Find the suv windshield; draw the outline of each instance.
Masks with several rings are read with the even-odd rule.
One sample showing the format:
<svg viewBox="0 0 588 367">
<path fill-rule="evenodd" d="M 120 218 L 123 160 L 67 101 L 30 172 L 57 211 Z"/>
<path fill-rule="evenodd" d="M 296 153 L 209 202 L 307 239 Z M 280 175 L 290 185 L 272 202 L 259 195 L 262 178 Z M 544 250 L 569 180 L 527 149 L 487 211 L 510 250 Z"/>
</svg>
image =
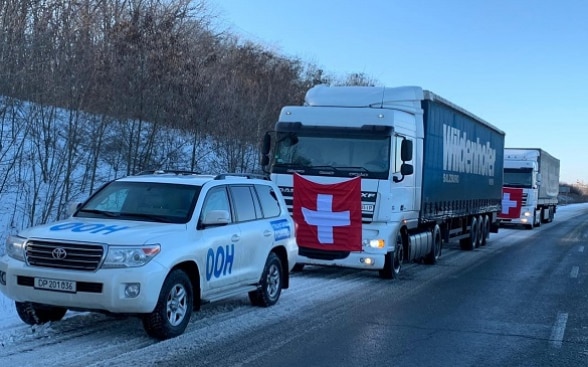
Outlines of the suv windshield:
<svg viewBox="0 0 588 367">
<path fill-rule="evenodd" d="M 162 183 L 117 181 L 109 184 L 92 196 L 76 213 L 75 217 L 108 218 L 116 217 L 118 219 L 173 223 L 186 223 L 190 220 L 195 203 L 201 189 L 201 186 Z"/>
</svg>

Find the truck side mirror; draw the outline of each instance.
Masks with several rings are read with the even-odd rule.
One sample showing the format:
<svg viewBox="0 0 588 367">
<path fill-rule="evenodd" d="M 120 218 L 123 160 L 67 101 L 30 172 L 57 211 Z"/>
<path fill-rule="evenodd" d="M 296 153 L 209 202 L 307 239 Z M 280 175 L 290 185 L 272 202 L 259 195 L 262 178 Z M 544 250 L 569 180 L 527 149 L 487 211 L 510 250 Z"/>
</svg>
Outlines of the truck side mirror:
<svg viewBox="0 0 588 367">
<path fill-rule="evenodd" d="M 262 155 L 261 158 L 261 159 L 260 163 L 262 167 L 264 167 L 268 165 L 270 160 L 269 161 L 269 157 L 266 153 L 266 155 Z"/>
<path fill-rule="evenodd" d="M 396 183 L 398 183 L 404 180 L 405 176 L 412 175 L 414 171 L 414 169 L 413 165 L 405 163 L 403 163 L 400 168 L 401 178 L 396 177 L 395 175 L 392 180 Z"/>
<path fill-rule="evenodd" d="M 403 139 L 401 145 L 401 160 L 404 162 L 413 160 L 412 159 L 412 157 L 413 145 L 411 140 Z"/>
<path fill-rule="evenodd" d="M 403 163 L 400 170 L 402 176 L 405 176 L 412 175 L 414 171 L 413 165 L 409 164 Z"/>
<path fill-rule="evenodd" d="M 271 145 L 271 137 L 269 133 L 270 132 L 266 132 L 263 138 L 262 146 L 262 150 L 261 153 L 266 156 L 269 154 Z"/>
</svg>

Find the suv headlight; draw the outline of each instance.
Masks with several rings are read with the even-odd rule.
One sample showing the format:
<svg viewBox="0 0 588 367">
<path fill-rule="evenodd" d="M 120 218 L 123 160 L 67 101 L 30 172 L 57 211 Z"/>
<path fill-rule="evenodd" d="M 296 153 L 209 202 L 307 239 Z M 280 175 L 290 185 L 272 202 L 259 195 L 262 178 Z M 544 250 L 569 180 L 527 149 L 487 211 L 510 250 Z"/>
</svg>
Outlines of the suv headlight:
<svg viewBox="0 0 588 367">
<path fill-rule="evenodd" d="M 6 241 L 6 254 L 12 258 L 21 261 L 25 262 L 25 248 L 26 238 L 14 235 L 9 235 Z"/>
<path fill-rule="evenodd" d="M 137 247 L 109 246 L 106 258 L 101 268 L 127 268 L 144 266 L 160 252 L 160 244 L 150 245 Z"/>
</svg>

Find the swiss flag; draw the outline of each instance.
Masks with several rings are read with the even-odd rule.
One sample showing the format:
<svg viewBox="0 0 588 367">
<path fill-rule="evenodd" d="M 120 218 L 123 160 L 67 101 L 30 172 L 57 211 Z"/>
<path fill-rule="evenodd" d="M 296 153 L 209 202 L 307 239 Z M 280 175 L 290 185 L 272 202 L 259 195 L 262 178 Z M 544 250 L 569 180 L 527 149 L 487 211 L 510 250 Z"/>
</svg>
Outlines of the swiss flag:
<svg viewBox="0 0 588 367">
<path fill-rule="evenodd" d="M 361 228 L 362 223 L 361 208 L 361 178 L 357 177 L 340 183 L 332 184 L 319 184 L 308 180 L 298 174 L 294 174 L 293 204 L 293 218 L 297 225 L 297 241 L 299 246 L 324 250 L 341 251 L 360 251 L 362 247 Z"/>
<path fill-rule="evenodd" d="M 520 218 L 522 202 L 523 192 L 523 188 L 513 188 L 503 187 L 502 206 L 502 210 L 500 216 L 501 218 L 512 219 L 516 219 Z"/>
</svg>

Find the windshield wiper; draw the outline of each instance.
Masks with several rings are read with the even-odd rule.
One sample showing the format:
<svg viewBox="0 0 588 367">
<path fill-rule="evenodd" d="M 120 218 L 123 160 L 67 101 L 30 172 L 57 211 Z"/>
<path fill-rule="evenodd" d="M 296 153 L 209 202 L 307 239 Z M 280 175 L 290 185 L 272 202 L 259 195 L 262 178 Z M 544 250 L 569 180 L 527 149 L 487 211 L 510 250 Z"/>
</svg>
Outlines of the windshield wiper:
<svg viewBox="0 0 588 367">
<path fill-rule="evenodd" d="M 116 212 L 107 211 L 95 209 L 80 209 L 79 212 L 91 213 L 96 214 L 103 215 L 109 217 L 119 217 L 120 215 L 120 213 Z"/>
<path fill-rule="evenodd" d="M 135 218 L 146 219 L 152 221 L 168 223 L 174 223 L 175 221 L 165 216 L 151 214 L 143 213 L 135 213 L 121 212 L 120 215 L 122 217 L 131 217 Z"/>
<path fill-rule="evenodd" d="M 338 171 L 339 170 L 338 167 L 336 167 L 329 165 L 312 165 L 314 166 L 309 166 L 309 168 L 316 169 L 330 169 L 334 171 Z"/>
<path fill-rule="evenodd" d="M 277 166 L 292 167 L 299 167 L 306 168 L 309 166 L 304 164 L 298 163 L 276 163 L 273 165 Z"/>
<path fill-rule="evenodd" d="M 366 168 L 362 166 L 339 166 L 335 168 L 337 169 L 344 170 L 359 170 L 365 172 L 372 172 Z"/>
</svg>

